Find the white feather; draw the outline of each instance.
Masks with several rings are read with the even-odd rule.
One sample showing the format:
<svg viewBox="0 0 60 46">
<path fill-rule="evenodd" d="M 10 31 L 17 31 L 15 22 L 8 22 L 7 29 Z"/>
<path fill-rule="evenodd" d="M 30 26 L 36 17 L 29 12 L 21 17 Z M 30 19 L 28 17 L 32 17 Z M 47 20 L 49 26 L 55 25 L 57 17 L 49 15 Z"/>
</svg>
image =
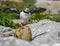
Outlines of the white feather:
<svg viewBox="0 0 60 46">
<path fill-rule="evenodd" d="M 30 13 L 26 13 L 22 11 L 20 14 L 20 22 L 23 23 L 26 19 L 27 23 L 30 18 L 31 14 Z"/>
</svg>

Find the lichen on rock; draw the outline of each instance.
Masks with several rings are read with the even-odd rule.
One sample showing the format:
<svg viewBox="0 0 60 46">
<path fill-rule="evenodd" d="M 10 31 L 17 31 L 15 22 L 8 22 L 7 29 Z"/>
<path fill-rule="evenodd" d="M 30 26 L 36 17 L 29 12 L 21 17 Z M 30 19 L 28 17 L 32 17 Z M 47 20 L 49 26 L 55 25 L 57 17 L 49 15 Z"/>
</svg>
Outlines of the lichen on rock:
<svg viewBox="0 0 60 46">
<path fill-rule="evenodd" d="M 16 37 L 26 41 L 28 41 L 32 40 L 32 33 L 29 27 L 26 27 L 23 29 L 20 28 L 15 30 L 15 33 Z"/>
</svg>

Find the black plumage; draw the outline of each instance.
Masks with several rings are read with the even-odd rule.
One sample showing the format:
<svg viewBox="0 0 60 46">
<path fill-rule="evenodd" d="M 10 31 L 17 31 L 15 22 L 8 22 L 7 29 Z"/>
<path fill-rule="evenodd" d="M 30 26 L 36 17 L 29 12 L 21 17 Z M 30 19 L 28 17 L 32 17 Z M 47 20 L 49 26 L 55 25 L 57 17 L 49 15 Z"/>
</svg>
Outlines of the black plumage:
<svg viewBox="0 0 60 46">
<path fill-rule="evenodd" d="M 12 13 L 14 12 L 15 13 L 19 14 L 21 12 L 16 8 L 5 8 L 4 7 L 3 12 Z"/>
<path fill-rule="evenodd" d="M 46 9 L 44 8 L 34 8 L 29 11 L 33 14 L 34 13 L 40 13 L 46 11 Z"/>
<path fill-rule="evenodd" d="M 19 14 L 20 14 L 20 11 L 16 8 L 4 8 L 3 11 L 9 13 L 14 13 L 12 12 Z M 32 8 L 30 11 L 31 14 L 36 13 L 40 13 L 46 11 L 46 9 L 44 8 L 38 8 L 34 7 L 36 8 Z"/>
</svg>

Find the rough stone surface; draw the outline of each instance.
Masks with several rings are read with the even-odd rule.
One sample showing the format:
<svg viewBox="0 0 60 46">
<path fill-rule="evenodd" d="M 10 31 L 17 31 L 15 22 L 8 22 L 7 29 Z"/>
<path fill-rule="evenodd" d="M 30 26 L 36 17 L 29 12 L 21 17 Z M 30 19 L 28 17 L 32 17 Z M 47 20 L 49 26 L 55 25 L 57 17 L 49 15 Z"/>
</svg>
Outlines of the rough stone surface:
<svg viewBox="0 0 60 46">
<path fill-rule="evenodd" d="M 44 43 L 51 45 L 51 46 L 55 43 L 60 43 L 60 32 L 59 34 L 60 30 L 60 23 L 49 20 L 45 19 L 46 20 L 42 20 L 37 23 L 31 24 L 28 26 L 31 28 L 33 39 L 32 43 L 33 41 L 33 43 L 36 42 L 37 44 Z"/>
<path fill-rule="evenodd" d="M 28 25 L 31 28 L 31 31 L 32 31 L 32 36 L 34 36 L 32 37 L 33 39 L 32 41 L 29 42 L 27 42 L 20 39 L 18 39 L 14 37 L 5 37 L 3 38 L 3 37 L 0 37 L 0 46 L 60 46 L 60 23 L 45 19 L 45 20 L 41 20 L 37 23 L 30 24 Z M 0 30 L 0 33 L 1 33 L 1 31 L 3 31 L 3 30 Z M 0 28 L 0 29 L 2 29 L 2 28 Z M 2 26 L 1 27 L 2 27 Z M 1 34 L 0 35 L 1 35 Z"/>
<path fill-rule="evenodd" d="M 0 26 L 0 37 L 6 37 L 10 35 L 11 34 L 12 36 L 13 32 L 12 30 L 14 29 L 8 27 Z"/>
<path fill-rule="evenodd" d="M 29 41 L 31 41 L 32 37 L 32 33 L 29 27 L 25 26 L 24 25 L 24 29 L 20 28 L 15 30 L 14 33 L 15 31 L 14 35 L 15 33 L 16 37 L 22 40 Z"/>
</svg>

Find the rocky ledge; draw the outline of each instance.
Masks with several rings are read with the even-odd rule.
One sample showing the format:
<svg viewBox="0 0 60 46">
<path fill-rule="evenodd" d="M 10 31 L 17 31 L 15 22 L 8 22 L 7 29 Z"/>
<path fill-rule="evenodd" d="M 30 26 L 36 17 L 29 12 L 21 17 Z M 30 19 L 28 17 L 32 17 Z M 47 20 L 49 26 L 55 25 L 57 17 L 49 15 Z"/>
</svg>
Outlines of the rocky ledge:
<svg viewBox="0 0 60 46">
<path fill-rule="evenodd" d="M 60 46 L 60 23 L 53 21 L 45 19 L 46 20 L 41 20 L 37 23 L 30 24 L 28 25 L 30 28 L 32 32 L 32 41 L 28 42 L 22 40 L 15 37 L 11 36 L 8 35 L 8 37 L 4 36 L 3 33 L 4 32 L 8 31 L 9 32 L 13 30 L 13 29 L 6 27 L 0 26 L 0 46 Z M 7 33 L 6 32 L 6 34 L 7 34 Z"/>
</svg>

